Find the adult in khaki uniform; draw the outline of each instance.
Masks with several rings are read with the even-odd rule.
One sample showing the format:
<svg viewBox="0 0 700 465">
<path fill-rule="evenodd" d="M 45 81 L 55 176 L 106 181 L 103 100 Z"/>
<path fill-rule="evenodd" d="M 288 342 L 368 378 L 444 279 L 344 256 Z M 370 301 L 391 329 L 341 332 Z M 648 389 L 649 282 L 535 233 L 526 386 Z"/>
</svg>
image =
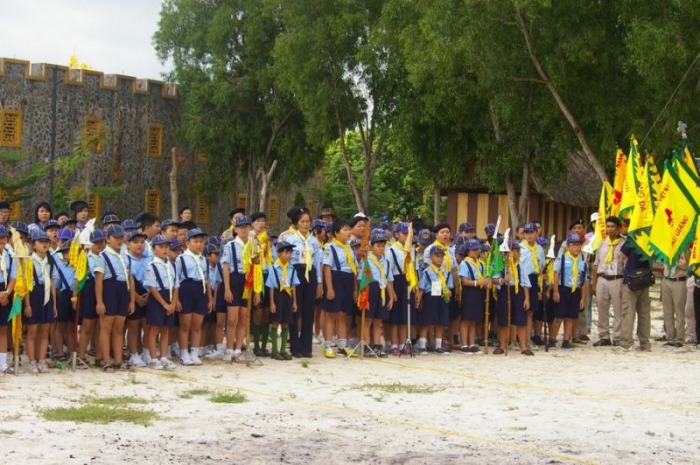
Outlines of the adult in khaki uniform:
<svg viewBox="0 0 700 465">
<path fill-rule="evenodd" d="M 651 329 L 650 304 L 649 287 L 634 291 L 629 288 L 630 274 L 635 270 L 651 268 L 651 264 L 647 257 L 643 256 L 629 242 L 625 242 L 620 251 L 627 257 L 624 269 L 623 276 L 622 301 L 622 330 L 618 349 L 626 351 L 632 347 L 635 316 L 637 320 L 637 336 L 639 343 L 639 350 L 646 351 L 651 351 L 650 333 Z"/>
<path fill-rule="evenodd" d="M 694 292 L 696 285 L 696 281 L 694 276 L 690 276 L 686 282 L 687 294 L 685 312 L 686 334 L 686 343 L 697 344 L 696 325 L 694 306 Z"/>
<path fill-rule="evenodd" d="M 598 314 L 598 328 L 599 340 L 592 345 L 597 347 L 614 345 L 618 347 L 621 336 L 622 328 L 622 296 L 623 274 L 626 257 L 621 251 L 626 239 L 620 237 L 620 220 L 616 217 L 608 217 L 606 221 L 606 230 L 607 238 L 599 244 L 593 267 L 592 289 L 596 299 Z M 612 342 L 610 331 L 610 310 L 612 306 L 613 325 Z"/>
<path fill-rule="evenodd" d="M 687 290 L 686 283 L 687 279 L 688 257 L 687 251 L 679 255 L 675 266 L 671 267 L 664 265 L 664 278 L 661 285 L 661 298 L 662 302 L 667 341 L 663 347 L 683 347 L 685 335 L 685 309 L 687 297 Z"/>
</svg>

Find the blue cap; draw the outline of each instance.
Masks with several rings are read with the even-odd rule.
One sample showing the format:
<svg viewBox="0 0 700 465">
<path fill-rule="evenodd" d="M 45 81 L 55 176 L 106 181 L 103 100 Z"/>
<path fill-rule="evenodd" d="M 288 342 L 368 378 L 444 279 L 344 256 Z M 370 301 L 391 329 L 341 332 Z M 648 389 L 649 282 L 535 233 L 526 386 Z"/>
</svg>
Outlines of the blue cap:
<svg viewBox="0 0 700 465">
<path fill-rule="evenodd" d="M 72 243 L 72 241 L 68 241 L 64 243 L 57 249 L 57 252 L 60 252 L 69 251 L 71 247 Z"/>
<path fill-rule="evenodd" d="M 567 240 L 566 238 L 567 244 L 575 243 L 579 243 L 583 241 L 581 238 L 577 233 L 573 232 L 569 232 L 567 235 Z"/>
<path fill-rule="evenodd" d="M 116 237 L 122 237 L 124 236 L 124 232 L 122 228 L 119 224 L 109 224 L 106 229 L 105 234 L 108 238 L 109 236 Z"/>
<path fill-rule="evenodd" d="M 526 223 L 523 228 L 524 232 L 528 233 L 529 232 L 536 232 L 537 230 L 536 225 L 533 223 Z"/>
<path fill-rule="evenodd" d="M 103 226 L 104 225 L 114 224 L 118 224 L 121 222 L 120 221 L 117 215 L 113 214 L 106 214 L 102 219 Z"/>
<path fill-rule="evenodd" d="M 183 249 L 182 248 L 182 243 L 181 245 L 177 238 L 172 238 L 169 244 L 169 248 L 171 251 L 175 251 Z"/>
<path fill-rule="evenodd" d="M 7 229 L 4 225 L 0 225 L 0 237 L 9 237 L 9 234 Z"/>
<path fill-rule="evenodd" d="M 135 231 L 132 231 L 128 234 L 127 239 L 129 242 L 138 237 L 143 237 L 145 240 L 147 237 L 148 236 L 144 233 L 137 230 L 133 230 Z"/>
<path fill-rule="evenodd" d="M 69 218 L 58 225 L 62 228 L 67 226 L 68 225 L 73 224 L 77 224 L 77 220 L 73 218 Z"/>
<path fill-rule="evenodd" d="M 71 211 L 76 212 L 76 213 L 81 211 L 84 209 L 88 208 L 88 203 L 83 200 L 78 200 L 73 202 L 72 202 L 69 207 Z"/>
<path fill-rule="evenodd" d="M 218 236 L 214 235 L 207 237 L 207 244 L 212 244 L 218 247 L 222 246 L 221 245 L 221 240 Z"/>
<path fill-rule="evenodd" d="M 481 252 L 488 252 L 492 249 L 491 248 L 488 244 L 484 243 L 480 245 L 480 248 Z"/>
<path fill-rule="evenodd" d="M 12 227 L 20 233 L 25 235 L 29 235 L 29 232 L 26 223 L 25 223 L 21 221 L 15 221 L 10 223 L 11 227 Z"/>
<path fill-rule="evenodd" d="M 351 239 L 348 243 L 348 244 L 351 248 L 358 247 L 361 245 L 361 240 L 359 239 Z"/>
<path fill-rule="evenodd" d="M 96 229 L 91 233 L 90 237 L 90 241 L 93 243 L 104 241 L 106 240 L 106 237 L 104 233 L 101 229 Z"/>
<path fill-rule="evenodd" d="M 252 223 L 250 217 L 244 215 L 237 218 L 235 226 L 238 227 L 246 225 L 251 225 Z"/>
<path fill-rule="evenodd" d="M 393 227 L 392 226 L 389 222 L 385 221 L 380 223 L 379 228 L 385 231 L 392 231 Z"/>
<path fill-rule="evenodd" d="M 199 228 L 195 228 L 188 231 L 187 230 L 186 236 L 186 240 L 189 240 L 188 241 L 193 238 L 198 237 L 206 236 L 206 233 Z"/>
<path fill-rule="evenodd" d="M 466 222 L 461 224 L 460 224 L 458 228 L 458 232 L 464 232 L 473 231 L 475 230 L 474 225 L 468 222 Z"/>
<path fill-rule="evenodd" d="M 131 230 L 139 228 L 140 225 L 137 223 L 132 219 L 127 219 L 123 221 L 121 225 L 124 230 L 128 230 L 127 229 Z"/>
<path fill-rule="evenodd" d="M 58 223 L 55 219 L 49 219 L 43 226 L 43 230 L 45 231 L 51 228 L 60 228 L 59 224 Z"/>
<path fill-rule="evenodd" d="M 168 227 L 172 225 L 177 227 L 179 224 L 171 219 L 166 219 L 161 222 L 161 231 Z"/>
<path fill-rule="evenodd" d="M 61 229 L 60 229 L 57 235 L 57 239 L 62 240 L 72 240 L 74 236 L 74 231 L 68 228 L 63 228 Z"/>
<path fill-rule="evenodd" d="M 312 229 L 322 228 L 325 229 L 327 225 L 328 224 L 324 221 L 320 219 L 314 219 L 312 223 Z"/>
<path fill-rule="evenodd" d="M 509 245 L 510 250 L 520 250 L 520 243 L 516 241 L 511 241 Z"/>
<path fill-rule="evenodd" d="M 370 236 L 370 244 L 372 244 L 380 242 L 387 242 L 388 240 L 388 236 L 386 232 L 382 229 L 378 229 L 374 231 L 373 231 Z"/>
<path fill-rule="evenodd" d="M 433 233 L 429 230 L 428 229 L 424 229 L 420 231 L 419 230 L 418 239 L 419 244 L 425 245 L 429 245 L 435 241 Z"/>
<path fill-rule="evenodd" d="M 212 244 L 207 244 L 204 248 L 204 254 L 207 255 L 214 254 L 212 253 L 220 254 L 220 250 L 219 249 L 216 245 Z"/>
<path fill-rule="evenodd" d="M 469 239 L 471 240 L 465 241 L 464 247 L 465 247 L 467 251 L 472 250 L 480 250 L 481 246 L 481 245 L 479 241 L 474 239 Z"/>
<path fill-rule="evenodd" d="M 404 222 L 400 222 L 395 225 L 393 229 L 394 233 L 399 233 L 408 234 L 409 226 L 408 228 L 408 223 Z"/>
<path fill-rule="evenodd" d="M 489 223 L 484 229 L 484 230 L 488 237 L 489 236 L 493 236 L 495 233 L 495 228 L 496 230 L 495 224 Z"/>
<path fill-rule="evenodd" d="M 443 249 L 436 245 L 434 245 L 429 248 L 429 255 L 436 255 L 440 254 L 444 255 L 445 253 Z"/>
<path fill-rule="evenodd" d="M 170 241 L 163 235 L 159 234 L 155 236 L 154 236 L 151 242 L 151 245 L 154 246 L 164 244 L 169 244 Z"/>
<path fill-rule="evenodd" d="M 39 229 L 35 230 L 34 230 L 31 236 L 31 240 L 32 242 L 44 240 L 47 241 L 49 240 L 46 234 L 43 230 Z"/>
<path fill-rule="evenodd" d="M 454 241 L 456 249 L 457 248 L 462 246 L 468 241 L 466 240 L 469 240 L 462 236 L 457 236 Z"/>
<path fill-rule="evenodd" d="M 276 245 L 276 249 L 278 253 L 284 250 L 292 250 L 294 247 L 294 245 L 286 241 L 279 241 Z"/>
<path fill-rule="evenodd" d="M 455 247 L 455 252 L 457 255 L 466 256 L 468 253 L 468 249 L 465 243 Z"/>
<path fill-rule="evenodd" d="M 541 237 L 537 237 L 536 242 L 538 244 L 542 247 L 546 247 L 548 244 L 547 238 L 539 236 Z"/>
</svg>

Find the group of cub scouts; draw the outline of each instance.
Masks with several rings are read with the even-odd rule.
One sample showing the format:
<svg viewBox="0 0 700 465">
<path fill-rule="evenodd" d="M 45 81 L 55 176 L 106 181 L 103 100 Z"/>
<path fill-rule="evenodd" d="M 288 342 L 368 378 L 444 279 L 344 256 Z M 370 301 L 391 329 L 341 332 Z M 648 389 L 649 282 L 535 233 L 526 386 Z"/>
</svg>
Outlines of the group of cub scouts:
<svg viewBox="0 0 700 465">
<path fill-rule="evenodd" d="M 492 353 L 503 354 L 515 343 L 523 355 L 533 356 L 529 343 L 554 347 L 563 324 L 562 349 L 570 349 L 577 335 L 577 323 L 586 303 L 586 259 L 582 254 L 583 235 L 571 230 L 557 259 L 546 260 L 539 221 L 517 228 L 516 239 L 508 244 L 504 270 L 488 275 L 486 261 L 492 245 L 500 246 L 503 239 L 491 224 L 484 229 L 488 239 L 478 240 L 473 224 L 461 223 L 455 238 L 448 223 L 421 230 L 409 245 L 409 223 L 381 224 L 368 233 L 369 220 L 362 212 L 347 220 L 338 218 L 328 207 L 315 219 L 307 208 L 293 207 L 287 213 L 290 227 L 277 238 L 268 235 L 265 213 L 247 216 L 242 208 L 231 211 L 231 226 L 220 237 L 208 235 L 191 221 L 191 209 L 181 208 L 179 221 L 162 220 L 147 212 L 121 222 L 115 214 L 105 214 L 89 237 L 87 282 L 78 290 L 75 271 L 67 260 L 72 240 L 88 223 L 88 204 L 80 200 L 71 204 L 69 212 L 54 215 L 48 202 L 36 206 L 34 224 L 10 223 L 0 214 L 0 326 L 7 326 L 18 269 L 8 237 L 12 227 L 31 250 L 34 286 L 22 305 L 26 337 L 25 351 L 31 373 L 45 373 L 51 365 L 68 359 L 64 346 L 77 353 L 81 365 L 86 367 L 89 346 L 98 367 L 107 372 L 145 366 L 158 370 L 175 368 L 172 357 L 184 365 L 202 365 L 202 359 L 234 361 L 243 355 L 244 344 L 253 344 L 255 356 L 284 360 L 312 356 L 313 341 L 322 343 L 325 358 L 357 356 L 358 348 L 373 356 L 410 354 L 416 342 L 418 354 L 447 354 L 454 350 L 469 354 L 479 353 L 489 328 L 498 342 Z M 264 292 L 246 293 L 248 270 L 244 255 L 247 241 L 255 241 L 263 271 Z M 8 330 L 0 329 L 0 371 L 8 371 Z M 363 328 L 357 307 L 359 285 L 369 280 Z M 597 264 L 601 272 L 613 267 L 609 255 Z M 549 341 L 541 340 L 542 324 L 548 324 Z M 411 276 L 417 276 L 415 289 L 408 289 Z M 611 241 L 603 245 L 616 248 L 619 242 Z"/>
</svg>

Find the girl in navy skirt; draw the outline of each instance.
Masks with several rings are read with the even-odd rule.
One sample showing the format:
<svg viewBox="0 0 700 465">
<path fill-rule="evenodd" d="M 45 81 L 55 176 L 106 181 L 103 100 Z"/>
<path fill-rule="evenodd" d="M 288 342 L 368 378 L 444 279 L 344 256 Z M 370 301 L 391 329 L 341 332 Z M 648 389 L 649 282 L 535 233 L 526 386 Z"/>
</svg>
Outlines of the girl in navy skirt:
<svg viewBox="0 0 700 465">
<path fill-rule="evenodd" d="M 224 298 L 227 305 L 226 322 L 226 351 L 222 359 L 229 361 L 236 359 L 241 355 L 241 350 L 246 330 L 245 325 L 247 317 L 247 300 L 243 297 L 246 278 L 243 261 L 243 250 L 249 238 L 251 229 L 251 219 L 246 216 L 238 216 L 235 221 L 235 239 L 229 242 L 224 248 L 221 261 L 224 275 Z M 217 329 L 221 317 L 217 321 Z"/>
<path fill-rule="evenodd" d="M 484 322 L 486 292 L 490 289 L 491 281 L 485 274 L 485 267 L 480 261 L 481 245 L 478 241 L 470 239 L 465 242 L 463 247 L 467 255 L 460 265 L 458 274 L 460 278 L 462 288 L 461 303 L 461 323 L 460 327 L 461 339 L 464 344 L 461 350 L 467 353 L 477 353 L 481 351 L 476 343 L 476 334 L 477 324 Z"/>
<path fill-rule="evenodd" d="M 31 264 L 34 268 L 34 288 L 25 296 L 23 322 L 27 329 L 26 345 L 29 362 L 29 371 L 34 374 L 47 372 L 48 368 L 45 360 L 49 339 L 49 330 L 57 315 L 55 282 L 59 278 L 55 268 L 48 254 L 50 243 L 44 231 L 37 231 L 32 238 L 34 250 L 31 256 Z"/>
<path fill-rule="evenodd" d="M 294 322 L 297 311 L 296 288 L 300 283 L 296 269 L 290 263 L 294 245 L 285 241 L 280 241 L 276 246 L 278 257 L 267 276 L 266 286 L 269 290 L 270 300 L 270 327 L 272 338 L 272 350 L 271 357 L 276 360 L 291 360 L 292 356 L 286 352 L 290 325 Z M 281 345 L 278 350 L 278 330 L 281 326 Z"/>
<path fill-rule="evenodd" d="M 90 240 L 92 245 L 90 250 L 87 254 L 88 264 L 88 276 L 83 288 L 80 293 L 80 310 L 81 324 L 78 351 L 78 357 L 81 361 L 83 367 L 86 363 L 87 347 L 90 342 L 94 340 L 95 332 L 99 333 L 97 326 L 99 321 L 96 311 L 95 282 L 95 269 L 98 258 L 105 248 L 106 244 L 104 233 L 100 230 L 96 228 L 91 234 Z M 102 360 L 100 345 L 95 343 L 96 360 Z"/>
<path fill-rule="evenodd" d="M 331 347 L 331 340 L 333 335 L 338 334 L 338 355 L 348 355 L 352 352 L 347 348 L 348 326 L 347 320 L 353 311 L 357 295 L 357 283 L 356 278 L 359 267 L 355 253 L 347 243 L 350 238 L 351 229 L 349 223 L 344 220 L 336 220 L 331 229 L 331 241 L 324 250 L 323 263 L 323 272 L 326 295 L 324 303 L 324 355 L 328 358 L 335 358 L 336 354 Z"/>
<path fill-rule="evenodd" d="M 12 303 L 11 297 L 13 293 L 17 272 L 17 260 L 13 260 L 9 253 L 5 248 L 9 234 L 7 230 L 4 226 L 0 225 L 0 373 L 6 372 L 8 368 L 7 360 L 8 340 L 8 333 L 7 328 L 9 325 L 8 319 L 10 314 Z"/>
<path fill-rule="evenodd" d="M 585 260 L 581 254 L 582 250 L 582 241 L 578 233 L 569 233 L 567 237 L 567 252 L 556 260 L 554 272 L 553 299 L 557 304 L 555 316 L 550 337 L 550 343 L 555 342 L 563 320 L 564 323 L 564 337 L 561 349 L 572 349 L 571 339 L 575 333 L 579 312 L 584 310 L 586 301 L 586 288 L 584 284 L 586 269 Z"/>
<path fill-rule="evenodd" d="M 68 264 L 68 258 L 71 242 L 66 242 L 59 247 L 53 258 L 55 269 L 58 275 L 59 280 L 55 283 L 57 298 L 57 315 L 54 323 L 52 327 L 51 338 L 54 356 L 56 360 L 63 362 L 69 360 L 64 351 L 64 339 L 68 338 L 68 344 L 69 348 L 75 347 L 76 341 L 76 323 L 75 319 L 76 315 L 77 299 L 73 300 L 73 292 L 75 280 L 75 269 Z"/>
<path fill-rule="evenodd" d="M 125 320 L 127 315 L 134 312 L 135 306 L 135 289 L 133 277 L 129 272 L 125 260 L 119 252 L 122 246 L 124 238 L 124 232 L 120 225 L 111 224 L 106 228 L 107 246 L 98 259 L 95 268 L 95 278 L 96 312 L 100 318 L 100 342 L 103 359 L 100 367 L 106 372 L 111 372 L 115 369 L 129 369 L 123 362 L 123 356 L 122 352 Z M 110 348 L 114 359 L 113 363 L 110 357 Z"/>
<path fill-rule="evenodd" d="M 144 286 L 150 294 L 147 304 L 146 317 L 150 329 L 147 339 L 147 345 L 152 357 L 149 367 L 157 370 L 164 369 L 173 369 L 177 366 L 167 358 L 170 329 L 175 326 L 175 313 L 178 305 L 179 283 L 175 276 L 175 271 L 168 259 L 169 240 L 162 235 L 156 235 L 151 242 L 153 258 L 146 270 L 144 280 Z M 156 355 L 156 339 L 160 333 L 160 360 Z"/>
<path fill-rule="evenodd" d="M 418 319 L 421 326 L 418 340 L 419 354 L 423 355 L 427 354 L 426 344 L 428 332 L 433 329 L 435 336 L 435 345 L 437 354 L 447 353 L 442 346 L 442 340 L 445 328 L 450 322 L 449 304 L 454 286 L 452 279 L 452 275 L 448 270 L 443 268 L 443 261 L 446 253 L 441 247 L 433 245 L 426 249 L 430 263 L 420 272 L 419 288 L 416 294 L 416 307 L 420 310 Z"/>
<path fill-rule="evenodd" d="M 362 336 L 365 341 L 371 341 L 371 346 L 378 357 L 386 357 L 381 341 L 383 321 L 388 320 L 396 298 L 393 286 L 393 271 L 389 262 L 385 256 L 387 234 L 381 230 L 377 230 L 370 236 L 370 252 L 367 257 L 373 280 L 369 285 L 369 309 L 366 314 L 365 330 Z"/>
<path fill-rule="evenodd" d="M 505 277 L 494 278 L 494 283 L 499 286 L 497 306 L 499 341 L 499 347 L 493 351 L 495 355 L 502 354 L 507 346 L 511 328 L 515 331 L 522 354 L 529 356 L 535 355 L 528 348 L 529 337 L 527 327 L 528 322 L 527 313 L 530 308 L 530 295 L 529 291 L 531 284 L 528 275 L 521 272 L 520 263 L 520 246 L 516 243 L 511 243 L 509 257 L 506 258 L 506 264 Z M 508 318 L 508 301 L 510 297 L 510 322 Z"/>
</svg>

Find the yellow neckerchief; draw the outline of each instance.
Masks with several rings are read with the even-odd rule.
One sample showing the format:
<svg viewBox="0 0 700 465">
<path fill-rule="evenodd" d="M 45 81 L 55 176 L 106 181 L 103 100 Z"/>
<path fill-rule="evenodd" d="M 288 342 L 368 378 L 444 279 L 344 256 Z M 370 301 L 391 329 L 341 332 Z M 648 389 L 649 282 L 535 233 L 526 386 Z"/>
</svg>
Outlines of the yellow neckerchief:
<svg viewBox="0 0 700 465">
<path fill-rule="evenodd" d="M 572 284 L 571 291 L 573 292 L 577 291 L 579 278 L 578 261 L 581 256 L 573 256 L 568 250 L 565 255 L 573 260 L 572 273 Z M 559 272 L 564 273 L 564 269 Z M 565 281 L 563 284 L 565 285 Z"/>
<path fill-rule="evenodd" d="M 531 247 L 527 241 L 523 241 L 523 243 L 527 248 L 530 251 L 533 263 L 533 267 L 538 275 L 538 284 L 540 289 L 544 288 L 543 287 L 543 278 L 541 274 L 541 270 L 539 264 L 539 259 L 537 255 L 537 245 L 536 241 Z"/>
<path fill-rule="evenodd" d="M 287 271 L 289 267 L 289 261 L 283 264 L 279 258 L 273 264 L 278 265 L 282 272 L 281 280 L 279 284 L 280 286 L 280 291 L 287 292 L 290 297 L 292 295 L 291 280 L 292 279 L 288 280 L 287 275 Z M 285 285 L 285 283 L 289 283 L 289 285 Z"/>
<path fill-rule="evenodd" d="M 47 305 L 50 299 L 51 293 L 51 282 L 50 267 L 49 263 L 48 254 L 42 258 L 35 252 L 33 252 L 31 257 L 34 262 L 39 265 L 40 268 L 44 286 L 44 296 L 43 305 Z"/>
<path fill-rule="evenodd" d="M 266 229 L 256 236 L 261 248 L 262 254 L 263 257 L 268 266 L 271 266 L 273 262 L 272 256 L 271 245 L 271 241 L 268 236 Z"/>
<path fill-rule="evenodd" d="M 447 293 L 447 288 L 446 279 L 442 270 L 443 269 L 437 268 L 432 262 L 429 266 L 429 270 L 430 269 L 437 275 L 439 280 L 442 287 L 442 290 L 443 296 Z"/>
<path fill-rule="evenodd" d="M 509 267 L 512 280 L 513 278 L 515 290 L 515 294 L 519 294 L 519 275 L 518 271 L 517 262 L 511 257 L 509 260 Z"/>
<path fill-rule="evenodd" d="M 450 255 L 448 249 L 448 247 L 444 245 L 437 240 L 431 245 L 433 245 L 438 246 L 445 254 L 445 260 L 444 262 L 448 271 L 452 271 L 452 263 Z"/>
<path fill-rule="evenodd" d="M 470 257 L 465 257 L 465 260 L 476 269 L 478 281 L 480 281 L 483 279 L 483 275 L 481 270 L 480 263 L 476 260 Z"/>
<path fill-rule="evenodd" d="M 305 239 L 299 230 L 295 230 L 295 234 L 301 239 L 304 245 L 305 270 L 305 277 L 308 283 L 309 279 L 309 275 L 313 262 L 312 251 L 309 242 L 313 236 L 309 231 Z"/>
<path fill-rule="evenodd" d="M 605 261 L 605 264 L 609 264 L 613 261 L 614 255 L 614 250 L 616 246 L 620 243 L 621 239 L 620 237 L 617 238 L 613 241 L 610 240 L 610 236 L 605 239 L 608 246 L 608 249 Z"/>
<path fill-rule="evenodd" d="M 356 276 L 357 274 L 357 269 L 355 263 L 354 256 L 350 246 L 341 242 L 336 238 L 334 236 L 331 242 L 344 250 L 346 260 L 352 272 Z"/>
<path fill-rule="evenodd" d="M 105 253 L 110 254 L 117 257 L 122 268 L 124 273 L 126 285 L 127 285 L 127 290 L 130 290 L 129 272 L 121 254 L 113 249 L 111 246 L 107 246 L 104 251 Z M 117 276 L 112 276 L 116 280 Z"/>
<path fill-rule="evenodd" d="M 370 261 L 378 268 L 380 275 L 380 290 L 382 301 L 382 305 L 386 305 L 386 287 L 387 279 L 385 270 L 378 258 L 371 252 L 368 256 Z"/>
</svg>

